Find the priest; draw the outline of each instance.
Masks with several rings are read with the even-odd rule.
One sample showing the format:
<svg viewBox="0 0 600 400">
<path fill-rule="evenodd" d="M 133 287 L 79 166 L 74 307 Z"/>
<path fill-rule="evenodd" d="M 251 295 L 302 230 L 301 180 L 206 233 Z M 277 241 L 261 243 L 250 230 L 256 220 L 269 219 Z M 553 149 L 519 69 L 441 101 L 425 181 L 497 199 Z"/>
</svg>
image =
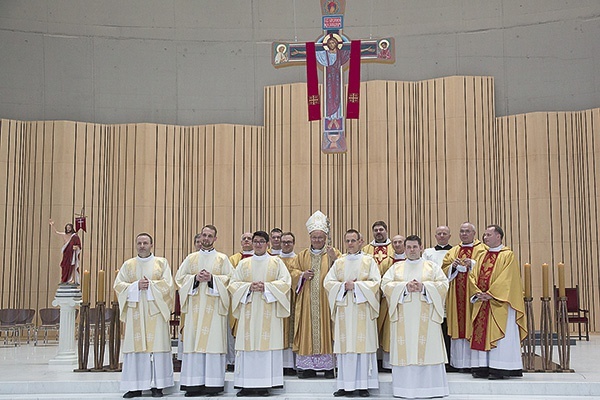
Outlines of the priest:
<svg viewBox="0 0 600 400">
<path fill-rule="evenodd" d="M 238 323 L 235 344 L 236 355 L 234 379 L 234 386 L 242 389 L 237 393 L 237 397 L 248 396 L 268 396 L 270 388 L 283 387 L 283 350 L 284 346 L 283 329 L 283 319 L 290 316 L 290 296 L 291 277 L 285 265 L 279 257 L 270 256 L 267 252 L 269 236 L 265 231 L 256 231 L 252 238 L 254 253 L 252 257 L 241 260 L 234 272 L 229 287 L 231 296 L 232 312 Z"/>
<path fill-rule="evenodd" d="M 220 394 L 224 389 L 227 346 L 227 323 L 229 307 L 229 295 L 227 288 L 233 268 L 227 256 L 215 250 L 214 244 L 217 239 L 217 228 L 213 225 L 207 225 L 202 228 L 200 235 L 200 250 L 187 256 L 177 272 L 175 280 L 179 288 L 181 311 L 185 316 L 185 323 L 183 327 L 183 355 L 180 381 L 186 397 Z"/>
<path fill-rule="evenodd" d="M 356 229 L 349 229 L 344 236 L 347 253 L 335 261 L 324 281 L 324 287 L 327 292 L 334 329 L 334 352 L 338 358 L 338 373 L 337 384 L 338 390 L 333 393 L 335 397 L 355 395 L 357 390 L 360 397 L 370 397 L 368 389 L 379 388 L 376 352 L 378 348 L 377 319 L 379 312 L 379 300 L 381 275 L 374 259 L 361 251 L 363 240 L 361 235 Z"/>
<path fill-rule="evenodd" d="M 445 397 L 449 395 L 449 391 L 444 364 L 447 359 L 441 327 L 444 314 L 444 303 L 448 288 L 448 280 L 440 266 L 421 257 L 422 246 L 421 237 L 410 234 L 405 241 L 407 260 L 396 263 L 387 271 L 382 280 L 382 291 L 388 299 L 391 325 L 391 355 L 393 397 L 418 398 Z"/>
<path fill-rule="evenodd" d="M 488 225 L 484 235 L 484 242 L 489 248 L 470 276 L 469 294 L 473 307 L 471 320 L 473 328 L 470 346 L 473 351 L 471 358 L 473 378 L 501 379 L 522 376 L 521 342 L 527 335 L 527 327 L 520 271 L 513 252 L 502 243 L 504 232 L 499 225 Z"/>
</svg>

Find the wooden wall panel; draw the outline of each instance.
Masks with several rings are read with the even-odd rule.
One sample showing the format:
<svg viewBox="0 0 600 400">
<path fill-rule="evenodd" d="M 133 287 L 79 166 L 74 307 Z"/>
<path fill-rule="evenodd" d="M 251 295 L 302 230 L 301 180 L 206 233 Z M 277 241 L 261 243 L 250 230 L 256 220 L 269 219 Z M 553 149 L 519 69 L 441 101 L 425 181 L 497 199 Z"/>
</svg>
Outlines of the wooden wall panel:
<svg viewBox="0 0 600 400">
<path fill-rule="evenodd" d="M 547 261 L 553 268 L 562 260 L 567 266 L 569 284 L 580 284 L 585 307 L 590 309 L 595 331 L 600 327 L 600 277 L 597 270 L 598 248 L 599 161 L 600 145 L 597 138 L 600 124 L 600 109 L 575 112 L 535 113 L 497 118 L 494 113 L 494 83 L 491 77 L 456 76 L 416 82 L 374 81 L 361 83 L 361 118 L 347 122 L 348 153 L 333 155 L 320 153 L 321 123 L 307 121 L 305 84 L 265 87 L 265 127 L 214 125 L 188 127 L 153 124 L 108 125 L 63 121 L 29 122 L 0 120 L 0 225 L 5 228 L 0 236 L 1 307 L 45 307 L 50 304 L 59 279 L 60 239 L 49 231 L 47 221 L 52 216 L 60 228 L 84 207 L 88 218 L 88 232 L 83 234 L 82 267 L 92 272 L 94 286 L 98 270 L 107 269 L 107 295 L 116 270 L 124 260 L 134 255 L 134 235 L 146 230 L 155 236 L 155 253 L 167 257 L 175 270 L 193 246 L 192 238 L 205 223 L 213 223 L 219 228 L 217 248 L 229 254 L 239 250 L 239 236 L 245 231 L 268 230 L 276 226 L 296 233 L 298 251 L 309 244 L 304 222 L 318 208 L 332 219 L 333 245 L 343 250 L 343 232 L 350 227 L 359 229 L 369 241 L 372 221 L 382 219 L 388 222 L 390 235 L 418 233 L 431 246 L 435 226 L 446 223 L 453 231 L 452 243 L 458 242 L 458 226 L 467 219 L 475 224 L 480 237 L 486 225 L 494 222 L 506 228 L 506 244 L 514 249 L 521 263 L 532 262 L 534 299 L 541 295 L 540 264 Z"/>
</svg>

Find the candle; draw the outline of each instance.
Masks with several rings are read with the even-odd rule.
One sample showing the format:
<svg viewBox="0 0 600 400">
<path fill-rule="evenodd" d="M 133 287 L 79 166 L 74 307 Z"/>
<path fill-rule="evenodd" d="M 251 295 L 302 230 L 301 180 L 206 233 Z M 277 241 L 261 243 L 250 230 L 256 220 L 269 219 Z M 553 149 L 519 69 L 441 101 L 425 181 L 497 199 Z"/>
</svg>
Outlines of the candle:
<svg viewBox="0 0 600 400">
<path fill-rule="evenodd" d="M 524 274 L 525 294 L 525 298 L 531 298 L 531 266 L 529 263 L 525 263 L 524 266 Z"/>
<path fill-rule="evenodd" d="M 543 297 L 548 299 L 549 295 L 548 291 L 549 283 L 548 264 L 544 263 L 543 265 L 542 263 L 542 281 Z"/>
<path fill-rule="evenodd" d="M 89 303 L 90 299 L 90 289 L 91 283 L 90 272 L 87 270 L 84 271 L 83 280 L 83 285 L 82 289 L 83 295 L 83 302 L 85 303 Z"/>
<path fill-rule="evenodd" d="M 101 269 L 98 273 L 98 287 L 97 302 L 104 302 L 105 300 L 105 271 Z"/>
<path fill-rule="evenodd" d="M 564 263 L 558 263 L 558 272 L 559 292 L 559 297 L 566 297 L 565 282 L 565 276 Z"/>
</svg>

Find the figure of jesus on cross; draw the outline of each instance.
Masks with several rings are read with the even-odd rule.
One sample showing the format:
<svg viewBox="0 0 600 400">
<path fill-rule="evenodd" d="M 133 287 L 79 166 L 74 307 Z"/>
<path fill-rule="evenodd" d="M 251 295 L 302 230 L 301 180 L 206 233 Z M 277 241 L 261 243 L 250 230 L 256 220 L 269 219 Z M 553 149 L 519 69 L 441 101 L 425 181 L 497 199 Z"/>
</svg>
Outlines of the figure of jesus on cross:
<svg viewBox="0 0 600 400">
<path fill-rule="evenodd" d="M 324 32 L 315 42 L 299 43 L 274 42 L 272 46 L 272 63 L 276 68 L 294 65 L 306 64 L 307 74 L 307 99 L 309 120 L 321 120 L 321 104 L 318 86 L 317 63 L 324 70 L 323 89 L 324 108 L 322 149 L 323 153 L 344 153 L 347 149 L 345 135 L 345 118 L 358 119 L 360 91 L 360 68 L 361 62 L 395 63 L 394 43 L 393 38 L 360 40 L 351 41 L 342 34 L 345 0 L 321 0 L 322 22 Z M 344 114 L 343 93 L 343 72 L 349 66 L 349 77 L 346 115 Z"/>
</svg>

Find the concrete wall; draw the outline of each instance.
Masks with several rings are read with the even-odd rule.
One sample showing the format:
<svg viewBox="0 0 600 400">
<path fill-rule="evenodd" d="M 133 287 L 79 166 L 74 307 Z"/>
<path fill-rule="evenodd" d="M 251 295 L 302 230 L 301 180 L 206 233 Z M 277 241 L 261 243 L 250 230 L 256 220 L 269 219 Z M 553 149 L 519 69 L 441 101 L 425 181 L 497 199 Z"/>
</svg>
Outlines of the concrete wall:
<svg viewBox="0 0 600 400">
<path fill-rule="evenodd" d="M 1 0 L 0 5 L 0 117 L 24 120 L 72 120 L 105 123 L 148 122 L 187 125 L 222 123 L 263 125 L 263 87 L 270 85 L 304 81 L 304 68 L 294 67 L 276 70 L 270 64 L 271 42 L 275 40 L 313 40 L 321 34 L 319 0 L 141 0 L 83 1 Z M 397 62 L 393 65 L 365 65 L 362 80 L 420 80 L 453 75 L 493 75 L 496 83 L 496 116 L 536 111 L 579 110 L 600 106 L 600 1 L 515 0 L 404 0 L 350 0 L 347 5 L 345 34 L 351 38 L 393 36 L 396 40 Z"/>
</svg>

